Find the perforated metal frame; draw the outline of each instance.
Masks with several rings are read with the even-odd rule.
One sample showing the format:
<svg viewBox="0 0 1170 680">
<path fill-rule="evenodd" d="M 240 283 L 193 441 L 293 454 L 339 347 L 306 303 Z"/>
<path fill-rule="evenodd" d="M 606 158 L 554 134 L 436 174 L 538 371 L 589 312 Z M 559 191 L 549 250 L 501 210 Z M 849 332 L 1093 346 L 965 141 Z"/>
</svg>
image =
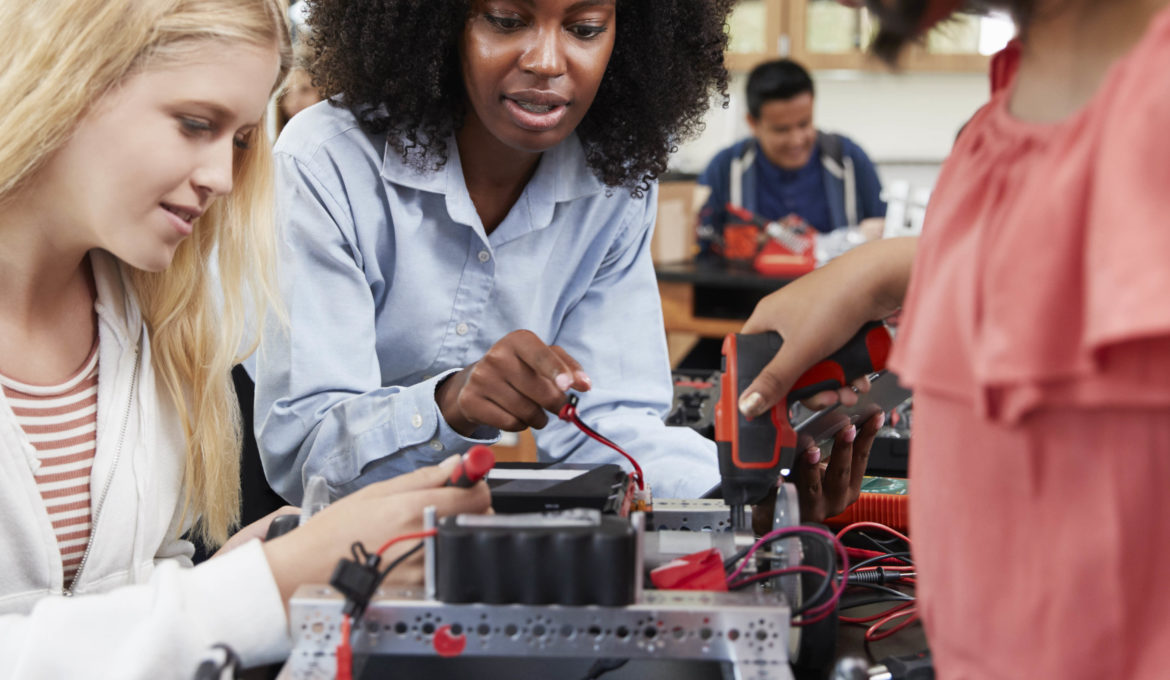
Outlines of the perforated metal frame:
<svg viewBox="0 0 1170 680">
<path fill-rule="evenodd" d="M 353 636 L 354 655 L 437 655 L 436 637 L 466 640 L 461 656 L 502 657 L 695 659 L 728 663 L 729 677 L 745 680 L 791 680 L 789 662 L 789 608 L 782 598 L 752 591 L 732 593 L 669 591 L 646 591 L 638 603 L 623 608 L 469 604 L 452 605 L 426 599 L 420 590 L 380 590 Z M 343 597 L 331 588 L 306 586 L 298 590 L 291 603 L 290 619 L 295 648 L 279 677 L 285 680 L 313 680 L 334 677 L 335 655 Z"/>
<path fill-rule="evenodd" d="M 728 506 L 720 499 L 659 499 L 654 499 L 652 517 L 648 523 L 648 530 L 652 531 L 661 529 L 724 532 L 732 530 Z M 745 508 L 747 526 L 751 527 L 751 508 Z"/>
</svg>

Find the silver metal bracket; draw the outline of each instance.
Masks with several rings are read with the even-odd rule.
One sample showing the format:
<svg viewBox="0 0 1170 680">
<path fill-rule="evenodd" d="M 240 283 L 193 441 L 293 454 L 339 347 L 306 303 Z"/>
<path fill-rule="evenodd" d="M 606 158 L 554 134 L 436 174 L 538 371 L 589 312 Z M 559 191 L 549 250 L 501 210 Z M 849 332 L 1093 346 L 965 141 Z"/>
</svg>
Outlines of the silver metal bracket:
<svg viewBox="0 0 1170 680">
<path fill-rule="evenodd" d="M 730 508 L 720 499 L 687 499 L 655 498 L 653 502 L 653 510 L 648 522 L 648 530 L 680 530 L 726 532 L 733 530 L 730 518 Z M 751 527 L 751 507 L 744 508 L 746 515 L 746 526 Z"/>
</svg>

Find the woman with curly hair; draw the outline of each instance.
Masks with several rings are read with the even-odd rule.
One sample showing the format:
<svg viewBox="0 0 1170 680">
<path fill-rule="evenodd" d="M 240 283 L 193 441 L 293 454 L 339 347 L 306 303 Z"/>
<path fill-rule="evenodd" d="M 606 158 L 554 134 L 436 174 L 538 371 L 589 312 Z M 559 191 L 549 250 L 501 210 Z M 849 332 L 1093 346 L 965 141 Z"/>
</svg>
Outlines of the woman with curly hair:
<svg viewBox="0 0 1170 680">
<path fill-rule="evenodd" d="M 316 0 L 310 3 L 311 73 L 330 99 L 292 120 L 276 147 L 285 248 L 282 287 L 291 311 L 288 333 L 267 338 L 257 369 L 257 433 L 269 480 L 285 498 L 298 499 L 308 476 L 322 474 L 337 495 L 510 432 L 533 427 L 543 459 L 575 453 L 573 462 L 615 462 L 621 459 L 548 413 L 560 410 L 570 389 L 580 392 L 583 418 L 643 461 L 657 496 L 696 496 L 717 482 L 715 446 L 692 432 L 663 427 L 672 394 L 659 299 L 648 246 L 656 211 L 656 181 L 677 141 L 696 131 L 713 93 L 726 93 L 724 22 L 732 0 L 402 0 L 374 3 Z"/>
</svg>

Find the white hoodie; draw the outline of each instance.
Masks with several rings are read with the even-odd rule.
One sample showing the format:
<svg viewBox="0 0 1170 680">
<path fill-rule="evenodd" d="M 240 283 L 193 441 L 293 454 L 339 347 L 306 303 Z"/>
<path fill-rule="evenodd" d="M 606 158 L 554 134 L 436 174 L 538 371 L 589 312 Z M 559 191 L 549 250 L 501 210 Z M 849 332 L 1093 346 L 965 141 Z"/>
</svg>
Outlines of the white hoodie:
<svg viewBox="0 0 1170 680">
<path fill-rule="evenodd" d="M 91 540 L 70 592 L 63 589 L 63 569 L 57 542 L 33 475 L 39 465 L 34 449 L 0 394 L 0 678 L 192 678 L 199 660 L 213 643 L 226 643 L 249 664 L 270 662 L 287 655 L 289 642 L 283 603 L 259 542 L 255 541 L 192 569 L 193 545 L 178 538 L 187 525 L 182 518 L 182 482 L 185 447 L 178 416 L 151 366 L 149 340 L 137 305 L 116 259 L 98 250 L 90 253 L 97 287 L 97 310 L 100 343 L 96 449 L 91 478 Z"/>
</svg>

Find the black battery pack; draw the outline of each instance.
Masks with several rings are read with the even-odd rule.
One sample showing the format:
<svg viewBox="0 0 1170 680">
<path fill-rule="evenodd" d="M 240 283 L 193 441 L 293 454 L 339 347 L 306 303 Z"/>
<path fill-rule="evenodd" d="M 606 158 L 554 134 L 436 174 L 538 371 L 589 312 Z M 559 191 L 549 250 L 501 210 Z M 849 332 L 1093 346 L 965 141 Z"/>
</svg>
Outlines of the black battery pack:
<svg viewBox="0 0 1170 680">
<path fill-rule="evenodd" d="M 467 515 L 445 518 L 439 523 L 436 539 L 436 595 L 439 600 L 448 603 L 538 604 L 624 606 L 634 602 L 635 585 L 636 532 L 628 520 L 594 510 L 579 509 L 553 514 Z"/>
<path fill-rule="evenodd" d="M 552 512 L 577 508 L 596 509 L 605 514 L 628 515 L 634 489 L 633 479 L 623 468 L 614 464 L 591 465 L 585 464 L 569 464 L 552 467 L 545 465 L 522 463 L 498 463 L 489 473 L 487 479 L 491 491 L 493 511 L 500 514 Z"/>
</svg>

